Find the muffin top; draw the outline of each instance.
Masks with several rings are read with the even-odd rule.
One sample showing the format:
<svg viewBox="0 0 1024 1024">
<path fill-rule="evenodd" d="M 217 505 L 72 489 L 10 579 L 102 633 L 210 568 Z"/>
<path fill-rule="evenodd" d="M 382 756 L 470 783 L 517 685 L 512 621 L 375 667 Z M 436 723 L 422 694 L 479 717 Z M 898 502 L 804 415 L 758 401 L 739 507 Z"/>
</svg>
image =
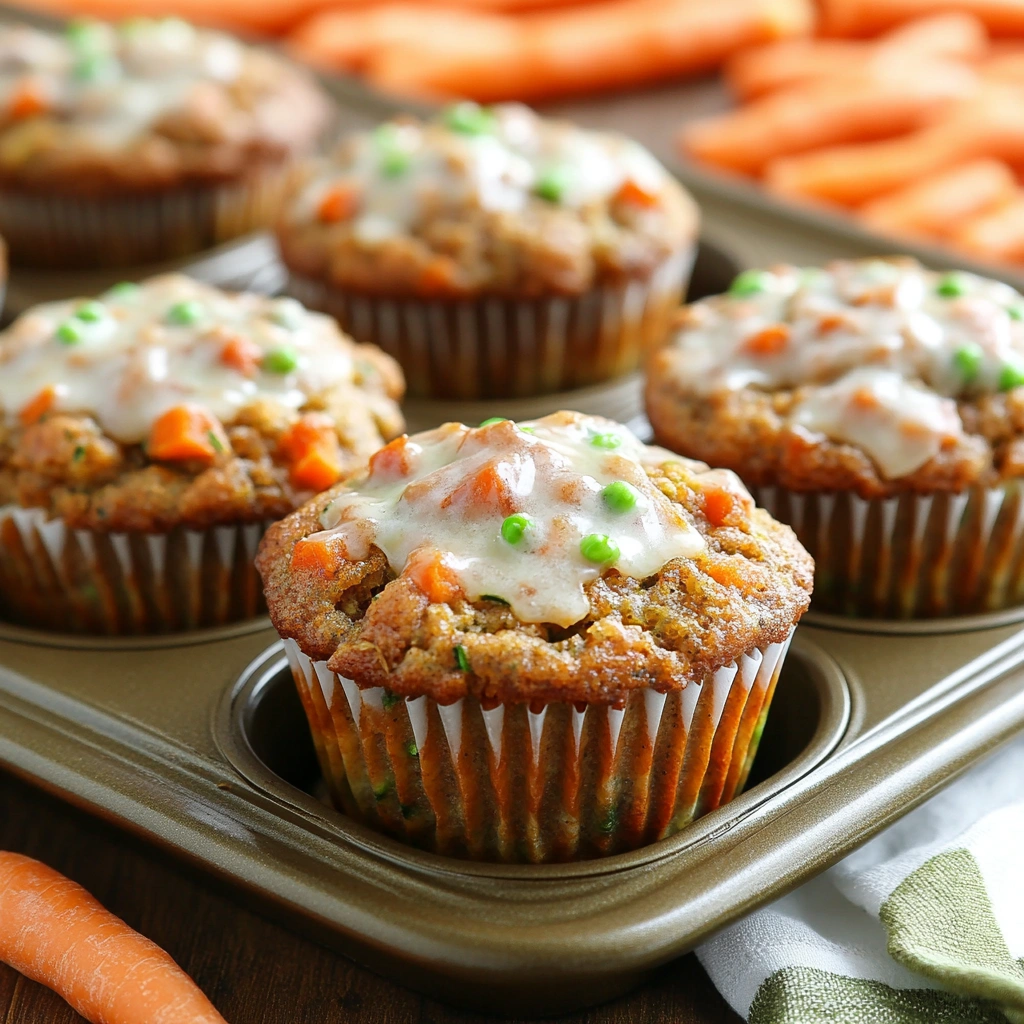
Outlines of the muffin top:
<svg viewBox="0 0 1024 1024">
<path fill-rule="evenodd" d="M 96 299 L 48 303 L 29 310 L 0 335 L 0 503 L 43 508 L 74 526 L 102 530 L 164 531 L 180 524 L 200 529 L 219 523 L 281 517 L 314 492 L 324 489 L 403 428 L 396 402 L 403 390 L 401 373 L 394 361 L 372 346 L 356 346 L 329 317 L 308 311 L 294 300 L 224 292 L 180 275 L 165 275 L 137 284 L 122 283 Z"/>
<path fill-rule="evenodd" d="M 278 232 L 286 260 L 295 271 L 365 292 L 440 296 L 491 293 L 512 295 L 579 294 L 599 282 L 649 276 L 667 257 L 693 244 L 698 216 L 692 200 L 643 147 L 620 135 L 585 131 L 565 122 L 542 119 L 524 106 L 510 104 L 487 108 L 461 102 L 427 123 L 407 116 L 346 138 L 332 159 L 314 165 L 292 201 Z"/>
<path fill-rule="evenodd" d="M 457 423 L 394 441 L 371 457 L 368 465 L 269 530 L 257 558 L 274 624 L 309 656 L 364 686 L 383 686 L 402 696 L 430 695 L 445 704 L 470 693 L 485 701 L 541 702 L 558 701 L 621 702 L 633 688 L 678 689 L 750 651 L 785 639 L 810 600 L 812 562 L 790 531 L 756 507 L 737 477 L 641 444 L 625 427 L 601 418 L 562 411 L 527 424 L 495 419 L 473 429 Z"/>
<path fill-rule="evenodd" d="M 953 490 L 1024 473 L 1024 297 L 1006 284 L 965 273 L 932 273 L 910 258 L 835 261 L 822 270 L 782 266 L 742 273 L 727 293 L 694 304 L 681 311 L 673 343 L 655 358 L 648 377 L 648 410 L 658 436 L 672 447 L 735 469 L 753 484 L 779 483 L 798 489 L 854 489 L 867 498 L 909 490 Z"/>
<path fill-rule="evenodd" d="M 0 25 L 0 184 L 30 189 L 86 193 L 110 187 L 148 189 L 195 181 L 238 177 L 261 164 L 310 147 L 325 124 L 330 110 L 326 98 L 305 74 L 284 61 L 221 33 L 196 28 L 181 20 L 136 18 L 116 25 L 90 20 L 72 21 L 63 33 L 47 32 L 23 25 Z"/>
</svg>

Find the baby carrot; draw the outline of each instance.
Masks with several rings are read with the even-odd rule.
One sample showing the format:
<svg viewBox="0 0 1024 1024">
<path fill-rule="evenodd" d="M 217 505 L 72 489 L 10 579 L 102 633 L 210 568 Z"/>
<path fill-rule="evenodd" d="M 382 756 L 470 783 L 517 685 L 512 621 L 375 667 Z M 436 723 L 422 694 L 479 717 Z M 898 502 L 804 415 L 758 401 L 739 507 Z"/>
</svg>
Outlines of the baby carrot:
<svg viewBox="0 0 1024 1024">
<path fill-rule="evenodd" d="M 899 138 L 872 143 L 832 147 L 773 161 L 766 167 L 765 180 L 769 188 L 782 195 L 844 205 L 857 205 L 907 186 L 915 181 L 976 158 L 991 157 L 1015 164 L 1024 161 L 1024 112 L 1018 99 L 1009 92 L 1002 95 L 988 94 L 977 101 L 965 103 L 941 121 Z"/>
<path fill-rule="evenodd" d="M 925 57 L 939 57 L 971 61 L 981 59 L 987 51 L 988 39 L 984 25 L 972 15 L 952 12 L 922 18 L 895 29 L 876 41 L 805 38 L 787 39 L 742 50 L 727 62 L 723 71 L 731 89 L 742 98 L 747 99 L 790 86 L 867 70 L 874 65 L 892 62 L 898 65 L 906 60 Z"/>
<path fill-rule="evenodd" d="M 872 36 L 893 26 L 926 15 L 950 11 L 966 12 L 976 17 L 995 35 L 1024 35 L 1024 5 L 1018 0 L 822 0 L 821 7 L 823 33 L 832 36 Z"/>
<path fill-rule="evenodd" d="M 227 1024 L 195 984 L 163 950 L 102 907 L 85 889 L 39 862 L 15 853 L 0 851 L 0 958 L 29 978 L 50 987 L 92 1024 Z"/>
<path fill-rule="evenodd" d="M 952 243 L 982 260 L 1019 262 L 1024 260 L 1024 194 L 1018 193 L 1017 197 L 1007 203 L 964 223 L 952 237 Z"/>
<path fill-rule="evenodd" d="M 869 226 L 882 232 L 900 236 L 941 238 L 955 233 L 967 222 L 996 207 L 1004 205 L 1017 195 L 1017 182 L 1012 170 L 1005 164 L 997 160 L 981 159 L 930 175 L 895 192 L 880 197 L 861 208 L 860 215 Z"/>
<path fill-rule="evenodd" d="M 730 113 L 689 123 L 683 130 L 681 140 L 684 149 L 694 158 L 742 173 L 757 174 L 773 159 L 828 146 L 886 138 L 917 128 L 943 111 L 951 101 L 970 95 L 976 88 L 976 78 L 968 69 L 956 64 L 929 62 L 872 74 L 862 73 L 776 92 Z"/>
</svg>

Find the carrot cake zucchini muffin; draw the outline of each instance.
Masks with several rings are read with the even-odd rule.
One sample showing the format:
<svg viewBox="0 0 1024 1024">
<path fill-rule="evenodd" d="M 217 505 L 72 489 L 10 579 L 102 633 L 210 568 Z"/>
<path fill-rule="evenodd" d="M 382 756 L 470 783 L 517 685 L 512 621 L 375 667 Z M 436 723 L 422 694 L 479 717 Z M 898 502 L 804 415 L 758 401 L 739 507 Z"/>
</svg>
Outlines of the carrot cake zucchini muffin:
<svg viewBox="0 0 1024 1024">
<path fill-rule="evenodd" d="M 356 346 L 324 315 L 306 311 L 296 300 L 226 293 L 175 274 L 122 285 L 95 299 L 44 304 L 28 311 L 0 336 L 0 618 L 51 629 L 119 634 L 167 631 L 216 624 L 252 616 L 262 608 L 262 594 L 252 560 L 266 523 L 286 514 L 353 468 L 404 427 L 396 402 L 402 391 L 401 372 L 390 358 L 370 346 Z"/>
<path fill-rule="evenodd" d="M 455 423 L 394 441 L 371 457 L 369 464 L 270 529 L 257 556 L 271 614 L 285 644 L 334 801 L 352 816 L 435 852 L 485 860 L 532 862 L 559 861 L 629 850 L 661 838 L 733 797 L 744 784 L 793 627 L 808 605 L 813 564 L 790 530 L 756 507 L 736 476 L 640 443 L 626 428 L 606 419 L 562 411 L 533 422 L 489 421 L 474 429 Z"/>
<path fill-rule="evenodd" d="M 758 501 L 792 526 L 817 560 L 816 609 L 871 616 L 929 616 L 997 609 L 1024 601 L 1022 530 L 1024 515 L 1024 297 L 1005 284 L 964 273 L 931 273 L 911 259 L 836 261 L 822 270 L 783 266 L 741 273 L 727 294 L 696 303 L 680 313 L 674 341 L 652 361 L 647 387 L 647 411 L 659 441 L 680 452 L 734 469 L 753 489 Z"/>
<path fill-rule="evenodd" d="M 9 242 L 13 264 L 71 268 L 140 264 L 184 256 L 267 225 L 275 218 L 294 156 L 311 150 L 328 119 L 329 103 L 309 77 L 285 61 L 218 32 L 195 28 L 182 20 L 137 18 L 116 25 L 88 20 L 71 22 L 63 33 L 46 32 L 23 25 L 0 25 L 0 230 Z"/>
<path fill-rule="evenodd" d="M 645 351 L 662 342 L 689 274 L 699 220 L 694 202 L 645 149 L 625 137 L 582 130 L 566 122 L 545 120 L 519 104 L 487 108 L 460 102 L 427 123 L 406 116 L 346 139 L 332 158 L 313 166 L 287 207 L 278 232 L 283 258 L 292 273 L 292 292 L 309 305 L 333 313 L 358 340 L 376 343 L 402 363 L 412 395 L 465 399 L 533 395 L 589 385 L 634 369 Z"/>
</svg>

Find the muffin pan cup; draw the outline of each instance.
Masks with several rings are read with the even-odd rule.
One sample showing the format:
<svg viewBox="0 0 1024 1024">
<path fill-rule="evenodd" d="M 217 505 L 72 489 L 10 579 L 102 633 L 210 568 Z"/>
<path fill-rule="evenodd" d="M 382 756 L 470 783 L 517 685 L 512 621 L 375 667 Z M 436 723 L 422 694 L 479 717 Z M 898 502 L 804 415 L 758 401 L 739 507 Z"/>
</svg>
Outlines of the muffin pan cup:
<svg viewBox="0 0 1024 1024">
<path fill-rule="evenodd" d="M 995 488 L 972 488 L 962 493 L 910 494 L 868 501 L 848 492 L 795 492 L 773 487 L 753 488 L 754 499 L 777 519 L 789 524 L 816 561 L 816 581 L 812 607 L 819 611 L 874 617 L 906 618 L 944 616 L 997 610 L 1024 603 L 1024 482 L 1017 480 Z"/>
<path fill-rule="evenodd" d="M 7 241 L 14 265 L 53 270 L 130 267 L 185 257 L 270 226 L 276 216 L 292 173 L 288 164 L 254 170 L 242 181 L 109 196 L 46 195 L 0 188 L 0 233 Z"/>
<path fill-rule="evenodd" d="M 202 532 L 180 528 L 164 534 L 95 531 L 68 528 L 60 519 L 49 520 L 43 510 L 6 506 L 0 508 L 0 616 L 10 621 L 52 630 L 117 635 L 169 632 L 219 625 L 252 618 L 265 610 L 262 586 L 252 561 L 267 524 L 255 523 L 220 526 Z"/>
<path fill-rule="evenodd" d="M 671 693 L 639 688 L 619 707 L 565 703 L 488 705 L 470 696 L 442 706 L 428 696 L 404 700 L 379 687 L 364 689 L 304 655 L 293 640 L 283 644 L 311 728 L 322 773 L 335 806 L 372 827 L 432 852 L 483 861 L 540 863 L 606 855 L 643 846 L 674 833 L 698 817 L 731 800 L 746 780 L 790 639 L 745 653 L 736 661 Z"/>
<path fill-rule="evenodd" d="M 767 719 L 752 780 L 740 794 L 670 836 L 632 851 L 564 864 L 520 865 L 477 863 L 424 851 L 379 833 L 331 806 L 283 645 L 264 620 L 193 633 L 149 638 L 77 638 L 0 625 L 0 763 L 30 780 L 195 862 L 253 898 L 258 907 L 410 987 L 494 1013 L 554 1013 L 598 1002 L 626 989 L 733 919 L 824 869 L 1024 726 L 1024 633 L 1019 612 L 905 625 L 811 616 L 795 633 Z M 617 756 L 629 749 L 621 729 Z"/>
<path fill-rule="evenodd" d="M 578 297 L 554 296 L 531 300 L 487 298 L 460 300 L 428 300 L 358 295 L 302 275 L 290 274 L 288 291 L 307 306 L 332 314 L 357 341 L 376 344 L 402 364 L 411 397 L 462 400 L 523 397 L 584 387 L 613 379 L 637 369 L 646 354 L 665 340 L 671 319 L 686 289 L 697 246 L 690 246 L 669 257 L 649 278 L 596 288 Z"/>
</svg>

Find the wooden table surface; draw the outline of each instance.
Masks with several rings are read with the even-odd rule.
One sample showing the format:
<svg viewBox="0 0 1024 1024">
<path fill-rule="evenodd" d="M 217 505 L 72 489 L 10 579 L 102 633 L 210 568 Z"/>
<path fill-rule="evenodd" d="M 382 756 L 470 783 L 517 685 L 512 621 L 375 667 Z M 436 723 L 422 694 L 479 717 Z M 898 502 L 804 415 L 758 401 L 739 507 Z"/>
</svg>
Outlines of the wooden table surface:
<svg viewBox="0 0 1024 1024">
<path fill-rule="evenodd" d="M 6 774 L 0 772 L 0 847 L 37 857 L 85 886 L 111 910 L 166 949 L 196 980 L 231 1024 L 469 1024 L 486 1018 L 452 1010 L 391 983 L 245 909 L 217 891 L 217 883 L 177 863 L 160 852 Z M 689 956 L 667 966 L 645 987 L 610 1004 L 559 1021 L 592 1024 L 742 1024 L 715 991 L 694 957 Z M 0 964 L 0 1023 L 5 1024 L 81 1024 L 82 1019 L 54 994 Z"/>
</svg>

